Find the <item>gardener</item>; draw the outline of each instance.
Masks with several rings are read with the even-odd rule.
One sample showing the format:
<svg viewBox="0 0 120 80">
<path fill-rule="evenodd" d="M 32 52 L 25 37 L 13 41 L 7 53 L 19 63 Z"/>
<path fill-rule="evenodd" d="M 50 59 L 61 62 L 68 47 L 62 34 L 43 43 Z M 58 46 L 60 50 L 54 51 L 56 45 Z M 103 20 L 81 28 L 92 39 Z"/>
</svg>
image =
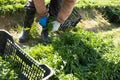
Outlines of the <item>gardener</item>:
<svg viewBox="0 0 120 80">
<path fill-rule="evenodd" d="M 54 32 L 58 30 L 61 24 L 63 24 L 66 19 L 68 18 L 72 11 L 75 3 L 77 1 L 75 0 L 52 0 L 50 1 L 49 10 L 46 9 L 48 8 L 46 8 L 44 0 L 28 0 L 28 4 L 25 7 L 26 12 L 25 17 L 23 29 L 22 34 L 19 39 L 19 42 L 22 43 L 26 42 L 28 40 L 28 36 L 31 28 L 31 26 L 34 20 L 35 12 L 37 11 L 40 17 L 39 22 L 39 23 L 42 27 L 41 38 L 43 42 L 47 42 L 48 38 L 48 33 L 47 26 L 48 18 L 51 16 L 55 17 L 56 21 L 55 19 L 52 23 L 51 21 L 53 27 L 52 30 L 52 32 Z"/>
</svg>

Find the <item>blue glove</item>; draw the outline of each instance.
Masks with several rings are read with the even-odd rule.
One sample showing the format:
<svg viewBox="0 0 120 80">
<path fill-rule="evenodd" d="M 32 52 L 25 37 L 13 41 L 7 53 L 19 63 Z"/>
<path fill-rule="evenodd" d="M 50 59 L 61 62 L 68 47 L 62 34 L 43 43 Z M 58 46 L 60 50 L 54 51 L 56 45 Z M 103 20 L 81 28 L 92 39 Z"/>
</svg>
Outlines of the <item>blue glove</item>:
<svg viewBox="0 0 120 80">
<path fill-rule="evenodd" d="M 46 17 L 42 17 L 39 19 L 39 23 L 42 27 L 46 27 L 47 25 L 48 19 L 47 15 Z"/>
</svg>

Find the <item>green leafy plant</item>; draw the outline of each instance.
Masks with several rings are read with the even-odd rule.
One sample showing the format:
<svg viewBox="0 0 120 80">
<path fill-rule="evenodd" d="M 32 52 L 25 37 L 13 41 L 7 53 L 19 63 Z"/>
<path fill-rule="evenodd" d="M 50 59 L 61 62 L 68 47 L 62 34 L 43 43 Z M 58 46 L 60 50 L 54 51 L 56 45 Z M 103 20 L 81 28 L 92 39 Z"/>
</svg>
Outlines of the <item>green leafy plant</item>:
<svg viewBox="0 0 120 80">
<path fill-rule="evenodd" d="M 98 79 L 99 80 L 104 79 L 102 80 L 107 79 L 111 80 L 114 79 L 118 79 L 120 78 L 114 75 L 119 75 L 119 72 L 117 72 L 119 69 L 119 65 L 112 62 L 112 63 L 107 61 L 104 57 L 104 56 L 109 54 L 109 55 L 114 53 L 114 46 L 112 42 L 112 38 L 108 36 L 106 37 L 102 37 L 99 35 L 92 32 L 88 32 L 80 29 L 78 28 L 74 28 L 73 30 L 67 31 L 63 33 L 61 31 L 59 34 L 59 32 L 53 35 L 52 33 L 51 37 L 52 35 L 51 43 L 45 46 L 41 44 L 40 43 L 36 45 L 25 49 L 27 52 L 37 60 L 41 62 L 39 63 L 47 64 L 53 68 L 55 72 L 55 76 L 52 77 L 53 80 L 56 79 L 60 80 L 61 79 L 65 80 L 69 79 L 70 80 L 75 79 L 73 80 L 87 79 L 94 80 Z M 114 67 L 115 71 L 111 77 L 111 75 L 113 71 L 113 68 L 110 67 Z M 104 68 L 103 66 L 104 64 Z M 107 39 L 104 39 L 105 38 Z M 115 78 L 116 77 L 118 78 Z"/>
</svg>

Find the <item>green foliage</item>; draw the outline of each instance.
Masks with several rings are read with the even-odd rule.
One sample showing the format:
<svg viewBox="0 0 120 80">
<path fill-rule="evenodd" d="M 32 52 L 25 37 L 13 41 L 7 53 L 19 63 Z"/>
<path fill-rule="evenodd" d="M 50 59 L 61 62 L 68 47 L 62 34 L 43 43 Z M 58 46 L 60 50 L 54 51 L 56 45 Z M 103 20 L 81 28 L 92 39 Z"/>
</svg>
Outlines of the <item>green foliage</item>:
<svg viewBox="0 0 120 80">
<path fill-rule="evenodd" d="M 37 25 L 34 24 L 31 29 L 30 31 L 30 35 L 29 38 L 31 39 L 35 39 L 36 37 L 40 38 L 40 34 L 41 32 L 39 28 L 35 26 Z"/>
<path fill-rule="evenodd" d="M 27 1 L 28 0 L 0 0 L 0 14 L 3 14 L 1 15 L 6 14 L 13 14 L 17 12 L 23 12 L 24 11 L 24 7 Z M 75 6 L 79 8 L 85 8 L 98 7 L 113 6 L 119 6 L 120 2 L 120 0 L 77 0 L 77 2 Z M 45 0 L 46 4 L 49 3 L 50 0 Z"/>
<path fill-rule="evenodd" d="M 20 12 L 24 10 L 24 5 L 25 5 L 27 0 L 0 0 L 0 14 L 12 14 L 18 12 Z"/>
<path fill-rule="evenodd" d="M 18 74 L 16 74 L 13 68 L 10 64 L 10 63 L 3 60 L 2 59 L 0 56 L 0 80 L 18 80 Z"/>
<path fill-rule="evenodd" d="M 39 36 L 39 31 L 36 27 L 35 25 L 34 25 L 31 30 L 31 34 L 30 39 L 32 41 L 38 42 L 35 44 L 33 43 L 29 43 L 34 45 L 27 47 L 26 47 L 23 49 L 27 52 L 33 57 L 41 63 L 46 64 L 52 67 L 55 72 L 55 75 L 50 79 L 53 80 L 120 80 L 120 47 L 116 48 L 113 44 L 112 37 L 108 36 L 103 37 L 99 34 L 95 34 L 95 33 L 82 30 L 78 28 L 74 28 L 73 30 L 62 32 L 52 33 L 50 34 L 51 38 L 50 40 L 51 40 L 49 44 L 45 46 L 37 41 L 38 39 L 39 38 L 35 38 Z M 1 4 L 0 10 L 0 14 L 9 14 L 21 11 L 23 10 L 23 6 L 25 5 L 26 1 L 27 0 L 0 0 L 0 6 Z M 81 7 L 86 8 L 106 6 L 106 5 L 115 6 L 119 5 L 120 0 L 78 0 L 76 4 L 77 7 Z M 12 80 L 18 80 L 16 76 L 18 75 L 16 74 L 15 74 L 13 70 L 9 70 L 11 69 L 11 66 L 6 62 L 4 62 L 0 57 L 0 79 L 2 80 L 10 78 Z"/>
<path fill-rule="evenodd" d="M 78 28 L 74 28 L 73 30 L 62 32 L 63 31 L 58 32 L 55 34 L 51 33 L 51 43 L 50 43 L 47 45 L 46 46 L 40 43 L 34 44 L 36 45 L 29 46 L 23 49 L 27 52 L 33 57 L 41 63 L 46 64 L 52 67 L 55 72 L 55 75 L 50 79 L 53 80 L 87 80 L 85 79 L 92 80 L 118 80 L 120 79 L 119 74 L 120 76 L 119 68 L 120 70 L 120 54 L 119 47 L 115 49 L 115 47 L 112 42 L 112 37 L 110 36 L 106 36 L 102 37 L 100 34 L 96 34 L 92 32 L 85 31 Z M 5 65 L 9 64 L 5 62 L 0 58 L 0 63 L 2 63 L 2 65 L 0 65 L 0 75 L 2 75 L 1 79 L 8 79 L 11 75 L 11 79 L 18 80 L 17 77 L 17 75 L 13 70 L 8 74 L 9 76 L 3 75 L 2 76 L 3 72 L 2 70 L 7 68 L 8 69 L 4 72 L 9 72 L 9 69 L 11 69 L 11 66 L 3 66 L 3 64 Z"/>
<path fill-rule="evenodd" d="M 47 28 L 49 32 L 52 30 L 53 26 L 51 22 L 53 22 L 55 19 L 56 21 L 55 17 L 50 16 L 48 22 L 47 26 L 49 26 Z"/>
<path fill-rule="evenodd" d="M 120 0 L 78 0 L 76 4 L 76 7 L 88 8 L 99 7 L 97 8 L 108 6 L 119 6 Z"/>
<path fill-rule="evenodd" d="M 25 50 L 32 56 L 39 61 L 41 62 L 39 63 L 47 64 L 53 68 L 55 72 L 55 76 L 52 77 L 52 80 L 83 80 L 87 79 L 92 80 L 114 80 L 119 79 L 119 76 L 118 76 L 120 73 L 118 72 L 120 67 L 119 62 L 119 57 L 115 57 L 115 53 L 114 46 L 112 42 L 112 38 L 110 36 L 102 37 L 99 35 L 92 32 L 88 32 L 77 28 L 73 29 L 74 30 L 63 32 L 65 33 L 59 32 L 55 34 L 51 34 L 52 38 L 51 41 L 52 39 L 51 43 L 46 46 L 45 46 L 41 44 L 40 43 L 34 46 L 26 48 Z M 114 57 L 117 61 L 117 63 L 113 61 L 106 61 L 113 58 L 111 57 Z M 114 56 L 109 56 L 112 55 Z M 119 54 L 118 56 L 120 56 Z"/>
</svg>

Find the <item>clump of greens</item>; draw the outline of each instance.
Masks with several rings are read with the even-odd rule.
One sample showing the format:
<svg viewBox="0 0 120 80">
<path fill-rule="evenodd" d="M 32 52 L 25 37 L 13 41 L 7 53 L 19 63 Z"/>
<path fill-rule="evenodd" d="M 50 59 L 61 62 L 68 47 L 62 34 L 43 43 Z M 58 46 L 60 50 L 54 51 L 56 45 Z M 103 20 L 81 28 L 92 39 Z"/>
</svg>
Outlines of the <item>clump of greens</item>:
<svg viewBox="0 0 120 80">
<path fill-rule="evenodd" d="M 0 57 L 0 80 L 18 80 L 18 75 L 13 68 L 14 68 L 9 62 L 2 59 L 2 57 Z"/>
<path fill-rule="evenodd" d="M 0 10 L 0 14 L 13 14 L 17 12 L 23 12 L 24 10 L 24 5 L 26 4 L 26 0 L 0 0 L 0 6 L 1 4 Z"/>
<path fill-rule="evenodd" d="M 85 31 L 78 28 L 76 28 L 70 31 L 60 32 L 55 33 L 57 34 L 51 34 L 51 43 L 46 46 L 45 46 L 41 44 L 40 43 L 31 47 L 27 47 L 25 50 L 33 57 L 39 61 L 41 62 L 39 63 L 47 64 L 53 68 L 55 72 L 55 74 L 52 78 L 52 79 L 65 80 L 79 80 L 84 79 L 97 80 L 95 79 L 102 80 L 106 80 L 106 79 L 110 80 L 115 79 L 119 79 L 119 70 L 120 66 L 119 63 L 119 59 L 116 64 L 114 61 L 109 62 L 108 59 L 112 59 L 112 56 L 109 55 L 112 55 L 115 56 L 115 52 L 113 42 L 112 44 L 112 39 L 110 36 L 104 37 L 101 36 L 92 32 Z M 115 57 L 115 59 L 118 59 L 118 57 Z M 108 55 L 111 56 L 109 58 Z"/>
</svg>

